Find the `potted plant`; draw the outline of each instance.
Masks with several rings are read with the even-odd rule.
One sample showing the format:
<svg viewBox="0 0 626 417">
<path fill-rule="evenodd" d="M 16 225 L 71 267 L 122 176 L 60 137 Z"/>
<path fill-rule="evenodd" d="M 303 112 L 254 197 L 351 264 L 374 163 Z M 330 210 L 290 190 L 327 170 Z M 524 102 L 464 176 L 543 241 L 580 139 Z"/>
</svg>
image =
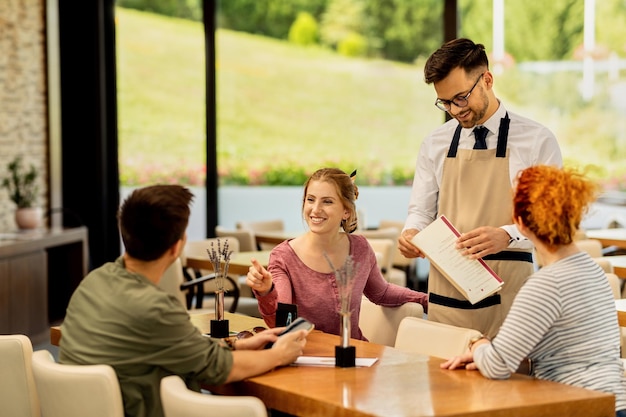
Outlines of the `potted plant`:
<svg viewBox="0 0 626 417">
<path fill-rule="evenodd" d="M 37 204 L 39 186 L 36 181 L 39 175 L 37 168 L 31 164 L 30 169 L 26 169 L 23 165 L 22 156 L 17 155 L 7 166 L 9 175 L 2 180 L 2 187 L 7 189 L 10 199 L 16 204 L 17 208 L 15 214 L 16 223 L 20 229 L 33 229 L 40 226 L 42 217 L 42 210 Z"/>
</svg>

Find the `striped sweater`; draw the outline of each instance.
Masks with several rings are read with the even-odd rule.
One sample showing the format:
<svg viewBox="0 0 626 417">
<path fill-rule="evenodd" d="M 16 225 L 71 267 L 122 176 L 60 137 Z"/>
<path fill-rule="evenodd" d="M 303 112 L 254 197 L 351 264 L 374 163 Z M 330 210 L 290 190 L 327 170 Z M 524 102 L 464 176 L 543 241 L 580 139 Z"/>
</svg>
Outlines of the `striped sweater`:
<svg viewBox="0 0 626 417">
<path fill-rule="evenodd" d="M 626 383 L 623 366 L 620 357 L 620 335 L 613 295 L 603 270 L 585 252 L 580 252 L 545 267 L 533 274 L 520 290 L 498 334 L 491 343 L 478 346 L 474 353 L 474 360 L 481 373 L 488 378 L 507 379 L 525 357 L 532 358 L 534 365 L 534 377 L 615 394 L 616 400 L 616 410 L 626 409 Z"/>
</svg>

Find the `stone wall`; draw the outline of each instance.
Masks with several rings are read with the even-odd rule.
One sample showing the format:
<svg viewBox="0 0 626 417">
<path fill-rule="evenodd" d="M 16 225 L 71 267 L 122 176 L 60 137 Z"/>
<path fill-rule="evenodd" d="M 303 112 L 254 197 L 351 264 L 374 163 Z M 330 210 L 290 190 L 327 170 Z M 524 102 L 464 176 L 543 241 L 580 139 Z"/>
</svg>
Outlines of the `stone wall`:
<svg viewBox="0 0 626 417">
<path fill-rule="evenodd" d="M 34 164 L 40 171 L 40 204 L 47 209 L 47 177 L 48 173 L 46 69 L 45 14 L 45 0 L 0 0 L 0 179 L 7 175 L 7 165 L 17 154 L 22 155 L 27 165 Z M 15 206 L 9 198 L 6 190 L 3 187 L 0 191 L 0 233 L 15 230 L 14 215 Z"/>
</svg>

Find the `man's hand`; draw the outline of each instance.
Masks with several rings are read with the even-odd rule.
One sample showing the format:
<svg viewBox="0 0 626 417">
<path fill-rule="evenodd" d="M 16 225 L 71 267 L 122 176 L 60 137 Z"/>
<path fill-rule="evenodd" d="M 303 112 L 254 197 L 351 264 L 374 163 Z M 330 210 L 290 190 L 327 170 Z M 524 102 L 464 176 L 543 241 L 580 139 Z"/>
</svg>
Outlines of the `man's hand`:
<svg viewBox="0 0 626 417">
<path fill-rule="evenodd" d="M 303 350 L 306 344 L 306 339 L 309 332 L 306 330 L 300 330 L 288 333 L 278 338 L 276 342 L 272 345 L 272 350 L 277 350 L 281 351 L 282 365 L 287 365 L 295 361 L 300 356 L 303 354 Z"/>
<path fill-rule="evenodd" d="M 279 327 L 275 328 L 271 328 L 260 332 L 251 337 L 236 340 L 235 346 L 237 350 L 256 350 L 263 349 L 268 343 L 272 343 L 276 342 L 278 338 L 278 334 L 285 330 L 285 327 Z"/>
<path fill-rule="evenodd" d="M 484 226 L 472 230 L 463 234 L 458 238 L 456 248 L 463 249 L 462 254 L 473 259 L 478 259 L 488 255 L 497 253 L 507 248 L 509 244 L 510 237 L 504 229 L 497 227 Z"/>
<path fill-rule="evenodd" d="M 416 229 L 408 229 L 403 231 L 401 235 L 398 240 L 398 248 L 404 257 L 408 258 L 415 258 L 417 257 L 424 258 L 424 254 L 410 241 L 419 231 Z"/>
</svg>

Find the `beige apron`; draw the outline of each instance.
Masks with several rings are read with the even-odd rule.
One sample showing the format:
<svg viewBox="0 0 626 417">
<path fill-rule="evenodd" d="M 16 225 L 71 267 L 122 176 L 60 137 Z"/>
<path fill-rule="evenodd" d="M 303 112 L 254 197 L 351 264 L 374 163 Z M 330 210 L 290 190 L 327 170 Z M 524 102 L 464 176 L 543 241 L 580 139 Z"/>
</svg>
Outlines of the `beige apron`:
<svg viewBox="0 0 626 417">
<path fill-rule="evenodd" d="M 507 143 L 509 119 L 507 114 L 501 121 L 497 149 L 484 150 L 458 149 L 461 127 L 457 127 L 444 165 L 439 197 L 438 215 L 444 214 L 460 232 L 464 233 L 481 226 L 491 226 L 498 227 L 512 222 L 512 189 L 510 179 Z M 485 262 L 501 277 L 504 283 L 501 291 L 473 305 L 462 296 L 435 267 L 431 267 L 428 284 L 429 298 L 428 319 L 435 321 L 478 330 L 489 337 L 494 337 L 502 323 L 519 289 L 533 271 L 532 255 L 530 250 L 508 249 L 499 253 L 484 257 Z"/>
</svg>

